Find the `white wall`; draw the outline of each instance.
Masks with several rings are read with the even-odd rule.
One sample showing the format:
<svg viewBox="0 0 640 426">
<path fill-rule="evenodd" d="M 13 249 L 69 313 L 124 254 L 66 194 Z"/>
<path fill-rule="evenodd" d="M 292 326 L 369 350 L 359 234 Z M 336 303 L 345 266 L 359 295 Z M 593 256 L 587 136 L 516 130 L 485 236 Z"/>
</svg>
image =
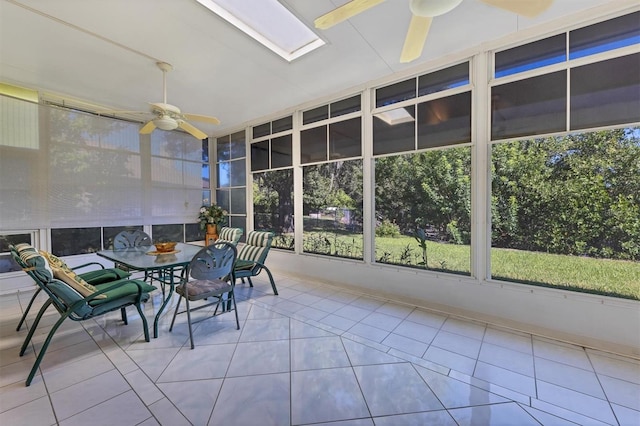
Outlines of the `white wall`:
<svg viewBox="0 0 640 426">
<path fill-rule="evenodd" d="M 640 302 L 635 301 L 513 283 L 481 281 L 468 277 L 422 271 L 405 268 L 309 255 L 300 255 L 278 250 L 271 250 L 267 261 L 277 281 L 279 274 L 296 276 L 352 289 L 443 312 L 589 347 L 636 357 L 640 357 Z"/>
</svg>

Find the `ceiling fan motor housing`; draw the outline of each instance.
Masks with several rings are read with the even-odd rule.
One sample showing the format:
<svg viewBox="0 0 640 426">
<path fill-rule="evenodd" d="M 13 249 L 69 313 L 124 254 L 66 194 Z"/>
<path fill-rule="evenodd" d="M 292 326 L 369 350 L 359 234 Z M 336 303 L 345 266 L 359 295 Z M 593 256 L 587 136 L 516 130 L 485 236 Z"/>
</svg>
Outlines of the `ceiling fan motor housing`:
<svg viewBox="0 0 640 426">
<path fill-rule="evenodd" d="M 463 0 L 410 0 L 410 8 L 413 14 L 423 17 L 435 17 L 446 13 L 452 10 L 460 4 Z"/>
</svg>

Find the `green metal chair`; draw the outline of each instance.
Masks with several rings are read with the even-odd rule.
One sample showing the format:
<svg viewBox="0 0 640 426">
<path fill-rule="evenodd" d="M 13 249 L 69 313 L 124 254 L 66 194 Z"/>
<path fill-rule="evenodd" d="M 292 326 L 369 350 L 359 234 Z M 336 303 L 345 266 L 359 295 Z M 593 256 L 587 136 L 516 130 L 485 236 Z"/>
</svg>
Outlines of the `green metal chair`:
<svg viewBox="0 0 640 426">
<path fill-rule="evenodd" d="M 194 349 L 192 327 L 191 312 L 211 306 L 216 305 L 213 315 L 215 317 L 222 303 L 222 314 L 225 310 L 225 300 L 227 305 L 233 304 L 238 330 L 240 328 L 234 292 L 235 281 L 233 275 L 237 252 L 235 246 L 227 242 L 217 242 L 202 249 L 195 255 L 185 271 L 182 284 L 176 287 L 176 292 L 180 297 L 176 306 L 169 331 L 172 331 L 176 317 L 179 313 L 187 313 L 191 349 Z M 203 300 L 214 297 L 215 301 L 191 308 L 190 302 Z M 184 297 L 187 309 L 179 311 L 180 305 Z"/>
<path fill-rule="evenodd" d="M 128 278 L 131 274 L 119 268 L 105 268 L 100 262 L 89 262 L 70 269 L 75 271 L 84 268 L 97 265 L 98 269 L 78 274 L 83 280 L 92 285 L 96 285 L 108 282 L 112 282 L 121 279 Z M 35 300 L 41 291 L 41 287 L 37 287 L 22 316 L 16 329 L 19 332 Z M 37 251 L 34 247 L 27 243 L 24 243 L 13 246 L 12 251 L 15 259 L 15 255 L 19 255 L 19 250 L 28 250 Z"/>
<path fill-rule="evenodd" d="M 269 278 L 271 286 L 275 295 L 279 295 L 271 272 L 266 266 L 265 262 L 272 243 L 274 235 L 272 232 L 258 231 L 252 231 L 247 234 L 246 244 L 240 249 L 234 269 L 235 278 L 247 279 L 251 287 L 254 287 L 251 278 L 257 276 L 264 270 L 267 274 Z"/>
<path fill-rule="evenodd" d="M 223 227 L 220 229 L 218 241 L 217 239 L 216 242 L 228 242 L 236 247 L 243 234 L 243 229 L 241 228 Z"/>
<path fill-rule="evenodd" d="M 145 340 L 149 341 L 148 325 L 140 304 L 149 298 L 149 292 L 156 289 L 140 280 L 123 279 L 100 285 L 99 289 L 85 283 L 77 282 L 86 290 L 92 292 L 87 295 L 81 294 L 75 287 L 60 279 L 54 277 L 43 256 L 34 250 L 21 250 L 19 257 L 15 248 L 11 247 L 13 258 L 48 296 L 47 300 L 40 309 L 24 341 L 19 354 L 23 356 L 43 315 L 52 304 L 61 316 L 51 328 L 38 354 L 26 381 L 26 386 L 30 385 L 52 339 L 61 324 L 68 318 L 74 321 L 82 321 L 100 316 L 109 312 L 117 310 L 122 311 L 123 321 L 127 324 L 125 308 L 131 305 L 135 306 L 142 320 Z"/>
</svg>

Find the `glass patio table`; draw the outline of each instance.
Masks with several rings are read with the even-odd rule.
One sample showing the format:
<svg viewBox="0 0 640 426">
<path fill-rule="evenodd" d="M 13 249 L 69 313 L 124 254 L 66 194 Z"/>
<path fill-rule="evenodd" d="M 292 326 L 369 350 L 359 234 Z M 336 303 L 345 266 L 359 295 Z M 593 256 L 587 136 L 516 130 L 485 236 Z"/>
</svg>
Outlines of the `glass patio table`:
<svg viewBox="0 0 640 426">
<path fill-rule="evenodd" d="M 160 281 L 168 285 L 169 290 L 161 306 L 156 315 L 154 322 L 154 338 L 158 337 L 158 321 L 164 309 L 168 303 L 174 291 L 175 285 L 181 283 L 180 278 L 176 279 L 175 275 L 175 271 L 186 267 L 192 259 L 203 247 L 189 244 L 178 243 L 173 251 L 163 254 L 158 254 L 153 246 L 143 246 L 112 250 L 100 250 L 96 254 L 117 264 L 121 264 L 131 269 L 145 272 L 148 276 L 152 276 L 153 272 L 158 271 L 161 277 Z"/>
</svg>

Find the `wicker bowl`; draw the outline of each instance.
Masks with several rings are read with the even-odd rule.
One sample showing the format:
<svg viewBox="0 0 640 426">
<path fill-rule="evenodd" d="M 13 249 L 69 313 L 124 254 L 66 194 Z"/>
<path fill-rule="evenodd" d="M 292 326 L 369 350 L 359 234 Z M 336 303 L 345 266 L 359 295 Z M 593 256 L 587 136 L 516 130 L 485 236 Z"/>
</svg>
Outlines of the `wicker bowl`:
<svg viewBox="0 0 640 426">
<path fill-rule="evenodd" d="M 161 243 L 157 243 L 153 245 L 156 247 L 156 251 L 160 253 L 170 252 L 174 250 L 177 243 L 178 242 L 165 242 Z"/>
</svg>

